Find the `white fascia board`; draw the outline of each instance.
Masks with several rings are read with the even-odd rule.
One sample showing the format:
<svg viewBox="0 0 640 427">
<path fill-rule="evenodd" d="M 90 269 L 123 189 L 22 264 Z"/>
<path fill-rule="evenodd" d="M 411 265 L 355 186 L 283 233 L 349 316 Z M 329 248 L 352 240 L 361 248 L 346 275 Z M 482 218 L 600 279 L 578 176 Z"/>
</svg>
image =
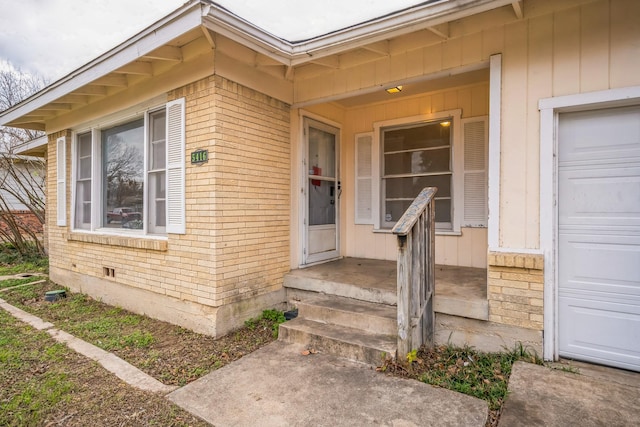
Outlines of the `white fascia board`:
<svg viewBox="0 0 640 427">
<path fill-rule="evenodd" d="M 135 36 L 97 58 L 23 101 L 0 114 L 0 125 L 4 125 L 92 82 L 162 46 L 192 29 L 202 25 L 202 9 L 200 0 L 193 0 Z"/>
<path fill-rule="evenodd" d="M 16 146 L 14 150 L 14 154 L 19 155 L 25 152 L 27 152 L 47 145 L 48 141 L 48 137 L 45 135 L 28 141 Z"/>
<path fill-rule="evenodd" d="M 307 40 L 292 42 L 280 38 L 231 13 L 225 9 L 213 4 L 205 8 L 203 24 L 212 30 L 288 66 L 299 65 L 323 57 L 339 53 L 365 45 L 420 30 L 429 27 L 511 4 L 511 0 L 459 0 L 454 2 L 448 1 L 420 5 L 392 14 Z"/>
<path fill-rule="evenodd" d="M 322 57 L 338 53 L 364 45 L 388 39 L 420 30 L 494 9 L 511 4 L 511 0 L 456 0 L 420 5 L 335 32 L 308 40 L 294 43 L 292 51 L 292 65 L 301 64 Z"/>
<path fill-rule="evenodd" d="M 267 32 L 246 20 L 245 20 L 214 4 L 211 4 L 203 7 L 203 15 L 202 24 L 209 29 L 228 38 L 252 49 L 286 65 L 290 66 L 293 46 L 291 43 Z"/>
</svg>

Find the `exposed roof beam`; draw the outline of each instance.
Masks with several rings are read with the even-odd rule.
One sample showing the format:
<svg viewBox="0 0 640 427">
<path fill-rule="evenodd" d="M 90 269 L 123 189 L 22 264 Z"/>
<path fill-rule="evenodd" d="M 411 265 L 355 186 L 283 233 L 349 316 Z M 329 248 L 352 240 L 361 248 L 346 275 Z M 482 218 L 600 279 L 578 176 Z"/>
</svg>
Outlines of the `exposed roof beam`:
<svg viewBox="0 0 640 427">
<path fill-rule="evenodd" d="M 388 40 L 384 40 L 378 42 L 363 46 L 363 50 L 364 49 L 371 52 L 379 54 L 383 56 L 389 56 L 390 54 L 389 42 Z"/>
<path fill-rule="evenodd" d="M 152 64 L 148 62 L 141 62 L 137 61 L 126 65 L 114 71 L 114 73 L 123 74 L 129 74 L 151 76 L 153 73 Z"/>
<path fill-rule="evenodd" d="M 525 0 L 521 0 L 517 1 L 513 1 L 511 4 L 513 8 L 515 14 L 518 19 L 523 19 L 524 15 L 523 2 Z"/>
<path fill-rule="evenodd" d="M 60 102 L 63 102 L 73 104 L 87 104 L 88 100 L 87 96 L 83 95 L 75 95 L 69 94 L 71 95 L 66 95 L 59 99 Z"/>
<path fill-rule="evenodd" d="M 62 101 L 57 101 L 49 104 L 50 105 L 53 107 L 55 107 L 60 110 L 68 110 L 72 109 L 72 105 L 70 103 L 60 102 Z"/>
<path fill-rule="evenodd" d="M 332 55 L 334 56 L 329 56 L 316 59 L 312 59 L 310 62 L 314 64 L 334 69 L 338 69 L 340 66 L 340 61 L 338 56 L 336 55 Z"/>
<path fill-rule="evenodd" d="M 255 65 L 260 66 L 280 66 L 284 65 L 282 63 L 264 55 L 257 53 L 256 52 L 255 59 Z"/>
<path fill-rule="evenodd" d="M 71 110 L 71 105 L 69 104 L 60 104 L 50 103 L 46 105 L 41 107 L 37 110 L 35 111 L 66 111 Z"/>
<path fill-rule="evenodd" d="M 71 94 L 74 95 L 79 95 L 106 96 L 107 94 L 106 88 L 103 86 L 99 86 L 90 84 L 85 86 L 84 86 L 74 90 Z"/>
<path fill-rule="evenodd" d="M 11 123 L 17 125 L 18 125 L 36 122 L 43 122 L 48 117 L 41 115 L 37 116 L 33 115 L 35 116 L 24 116 L 20 119 L 13 122 Z"/>
<path fill-rule="evenodd" d="M 445 40 L 449 39 L 449 23 L 445 23 L 440 25 L 436 26 L 427 27 L 427 30 L 431 31 L 432 33 Z"/>
<path fill-rule="evenodd" d="M 214 38 L 214 34 L 211 33 L 211 32 L 206 26 L 202 25 L 201 28 L 205 38 L 214 50 L 216 48 L 216 44 Z"/>
<path fill-rule="evenodd" d="M 111 74 L 100 78 L 92 82 L 97 85 L 103 86 L 124 87 L 128 86 L 128 82 L 125 75 L 117 75 Z"/>
<path fill-rule="evenodd" d="M 46 130 L 45 125 L 44 123 L 36 122 L 27 122 L 18 124 L 13 122 L 12 122 L 11 126 L 25 129 L 34 130 L 44 131 Z"/>
<path fill-rule="evenodd" d="M 285 71 L 285 78 L 290 81 L 292 81 L 294 77 L 294 67 L 290 66 L 286 66 Z"/>
<path fill-rule="evenodd" d="M 154 50 L 144 55 L 144 58 L 159 60 L 174 61 L 182 61 L 182 52 L 180 48 L 172 46 L 165 45 Z"/>
</svg>

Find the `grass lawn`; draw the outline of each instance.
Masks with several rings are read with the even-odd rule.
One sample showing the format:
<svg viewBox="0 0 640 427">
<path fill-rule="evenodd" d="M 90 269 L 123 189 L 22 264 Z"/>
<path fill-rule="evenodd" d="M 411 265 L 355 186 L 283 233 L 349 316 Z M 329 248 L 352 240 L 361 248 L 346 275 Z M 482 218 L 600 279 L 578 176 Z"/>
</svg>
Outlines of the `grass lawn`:
<svg viewBox="0 0 640 427">
<path fill-rule="evenodd" d="M 4 311 L 0 309 L 0 426 L 11 426 L 61 425 L 70 426 L 137 425 L 176 426 L 204 426 L 208 425 L 176 406 L 160 395 L 141 391 L 126 384 L 94 362 L 56 342 L 48 334 L 36 330 L 18 321 Z"/>
</svg>

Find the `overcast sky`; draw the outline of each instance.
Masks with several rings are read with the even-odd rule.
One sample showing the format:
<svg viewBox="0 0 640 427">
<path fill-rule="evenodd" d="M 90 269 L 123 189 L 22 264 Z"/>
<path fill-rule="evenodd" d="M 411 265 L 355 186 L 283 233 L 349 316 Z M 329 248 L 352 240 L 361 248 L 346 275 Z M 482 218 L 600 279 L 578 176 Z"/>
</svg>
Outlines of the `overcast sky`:
<svg viewBox="0 0 640 427">
<path fill-rule="evenodd" d="M 186 0 L 0 0 L 0 69 L 11 66 L 22 71 L 39 74 L 52 81 L 59 79 L 134 35 L 183 4 Z M 218 4 L 277 36 L 290 40 L 300 40 L 339 29 L 419 3 L 425 0 L 218 0 Z"/>
</svg>

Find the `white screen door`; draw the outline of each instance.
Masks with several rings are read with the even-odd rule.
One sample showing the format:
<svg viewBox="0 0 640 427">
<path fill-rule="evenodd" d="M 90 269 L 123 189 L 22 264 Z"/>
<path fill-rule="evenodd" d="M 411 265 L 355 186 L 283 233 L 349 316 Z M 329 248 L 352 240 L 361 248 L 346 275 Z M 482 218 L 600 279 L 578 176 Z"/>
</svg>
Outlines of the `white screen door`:
<svg viewBox="0 0 640 427">
<path fill-rule="evenodd" d="M 307 264 L 339 257 L 339 229 L 338 225 L 340 188 L 338 169 L 339 137 L 339 130 L 331 126 L 306 118 L 304 122 L 304 129 L 306 152 L 306 158 L 304 164 L 306 178 L 305 187 L 305 235 L 303 263 Z"/>
</svg>

